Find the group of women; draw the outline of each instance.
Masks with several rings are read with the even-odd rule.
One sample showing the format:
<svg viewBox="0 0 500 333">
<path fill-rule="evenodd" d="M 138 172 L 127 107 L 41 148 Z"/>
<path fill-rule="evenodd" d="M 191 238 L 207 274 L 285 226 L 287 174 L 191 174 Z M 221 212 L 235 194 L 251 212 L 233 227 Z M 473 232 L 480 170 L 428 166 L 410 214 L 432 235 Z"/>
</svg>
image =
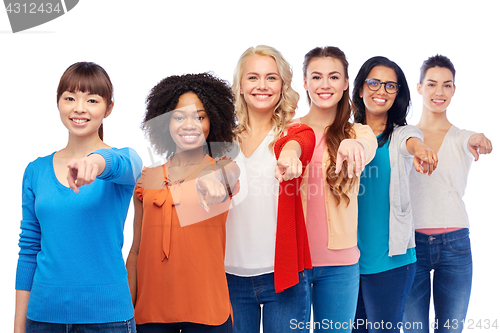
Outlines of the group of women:
<svg viewBox="0 0 500 333">
<path fill-rule="evenodd" d="M 17 277 L 15 332 L 136 332 L 290 332 L 315 330 L 368 331 L 429 331 L 429 308 L 432 289 L 436 319 L 443 323 L 452 318 L 459 324 L 440 328 L 460 331 L 466 314 L 471 288 L 472 269 L 467 216 L 462 199 L 472 159 L 491 152 L 491 143 L 484 135 L 458 129 L 447 120 L 447 109 L 455 90 L 455 70 L 450 60 L 438 54 L 423 62 L 418 90 L 423 98 L 422 116 L 417 126 L 406 125 L 411 93 L 401 67 L 384 57 L 374 57 L 364 62 L 355 79 L 350 102 L 348 64 L 345 54 L 337 47 L 314 48 L 304 56 L 303 81 L 311 110 L 303 117 L 294 119 L 299 95 L 292 87 L 292 69 L 279 51 L 266 45 L 248 48 L 239 59 L 232 86 L 209 73 L 166 77 L 149 92 L 142 128 L 154 149 L 168 160 L 162 165 L 141 170 L 141 160 L 132 148 L 116 149 L 103 143 L 102 121 L 113 111 L 113 87 L 105 70 L 93 63 L 77 63 L 69 67 L 60 80 L 56 99 L 61 118 L 70 135 L 66 147 L 27 165 L 23 181 L 23 209 Z M 125 266 L 122 256 L 123 228 L 131 196 L 135 207 L 133 244 Z"/>
</svg>

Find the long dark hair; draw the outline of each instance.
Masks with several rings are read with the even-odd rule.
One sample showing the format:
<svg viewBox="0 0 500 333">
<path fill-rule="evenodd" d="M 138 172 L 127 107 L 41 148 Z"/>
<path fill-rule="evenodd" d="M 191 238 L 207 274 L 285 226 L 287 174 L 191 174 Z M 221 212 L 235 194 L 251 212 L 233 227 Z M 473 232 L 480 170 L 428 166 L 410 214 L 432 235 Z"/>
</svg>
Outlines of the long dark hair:
<svg viewBox="0 0 500 333">
<path fill-rule="evenodd" d="M 105 70 L 99 65 L 92 62 L 79 62 L 68 67 L 61 77 L 57 90 L 57 103 L 65 91 L 75 91 L 87 92 L 101 96 L 106 102 L 107 107 L 112 103 L 113 97 L 113 86 L 109 77 Z M 99 139 L 103 140 L 103 127 L 102 123 L 98 130 Z"/>
<path fill-rule="evenodd" d="M 337 110 L 335 118 L 332 124 L 327 127 L 325 138 L 325 142 L 329 155 L 327 173 L 327 182 L 334 194 L 337 205 L 340 203 L 341 198 L 345 199 L 348 206 L 350 200 L 346 193 L 350 191 L 354 184 L 354 180 L 348 177 L 347 168 L 347 160 L 343 163 L 341 173 L 335 175 L 336 163 L 336 157 L 341 141 L 345 139 L 354 138 L 355 134 L 353 130 L 353 126 L 349 121 L 351 114 L 351 101 L 348 88 L 343 93 L 343 94 L 337 105 Z M 315 58 L 330 57 L 338 60 L 342 63 L 345 77 L 348 78 L 348 62 L 343 51 L 336 47 L 328 46 L 326 47 L 317 47 L 308 52 L 304 57 L 303 66 L 303 74 L 305 79 L 307 75 L 307 68 L 310 62 Z M 311 104 L 311 100 L 309 94 L 307 93 L 309 104 Z"/>
<path fill-rule="evenodd" d="M 379 66 L 390 68 L 396 73 L 398 84 L 400 85 L 399 90 L 393 105 L 388 111 L 386 126 L 382 134 L 378 139 L 378 146 L 380 147 L 384 145 L 386 141 L 390 139 L 393 131 L 394 125 L 407 125 L 406 117 L 407 117 L 411 103 L 410 98 L 410 91 L 404 74 L 401 68 L 394 62 L 385 57 L 377 56 L 369 59 L 362 65 L 354 81 L 353 96 L 354 118 L 356 122 L 366 124 L 366 114 L 364 102 L 362 97 L 360 97 L 366 80 L 370 72 L 374 67 Z"/>
</svg>

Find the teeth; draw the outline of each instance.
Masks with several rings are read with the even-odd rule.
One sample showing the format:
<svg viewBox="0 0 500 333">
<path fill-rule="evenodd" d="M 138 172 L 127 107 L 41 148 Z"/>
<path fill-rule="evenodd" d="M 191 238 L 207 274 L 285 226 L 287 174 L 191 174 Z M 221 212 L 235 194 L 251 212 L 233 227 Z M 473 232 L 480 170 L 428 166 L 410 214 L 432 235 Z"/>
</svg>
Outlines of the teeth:
<svg viewBox="0 0 500 333">
<path fill-rule="evenodd" d="M 74 119 L 73 117 L 72 121 L 79 124 L 89 121 L 86 119 Z"/>
<path fill-rule="evenodd" d="M 328 97 L 333 95 L 330 93 L 322 93 L 324 94 L 319 94 L 319 96 L 324 97 Z"/>
<path fill-rule="evenodd" d="M 446 101 L 444 100 L 440 100 L 434 99 L 433 101 L 437 103 L 443 103 Z"/>
<path fill-rule="evenodd" d="M 269 95 L 256 95 L 257 98 L 265 98 L 269 97 Z"/>
<path fill-rule="evenodd" d="M 378 102 L 383 103 L 387 101 L 384 99 L 375 98 L 373 100 L 376 102 Z"/>
</svg>

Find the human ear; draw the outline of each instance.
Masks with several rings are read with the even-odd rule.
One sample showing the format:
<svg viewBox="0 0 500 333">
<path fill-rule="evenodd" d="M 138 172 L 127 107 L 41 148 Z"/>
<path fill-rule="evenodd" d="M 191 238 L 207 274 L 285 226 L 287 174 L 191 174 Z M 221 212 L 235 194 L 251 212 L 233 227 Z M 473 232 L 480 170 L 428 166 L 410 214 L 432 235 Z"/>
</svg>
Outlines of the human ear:
<svg viewBox="0 0 500 333">
<path fill-rule="evenodd" d="M 107 108 L 104 118 L 106 118 L 110 115 L 112 111 L 114 106 L 114 102 L 111 102 L 107 107 Z"/>
<path fill-rule="evenodd" d="M 421 83 L 417 83 L 417 90 L 420 95 L 422 95 L 421 89 L 422 87 Z"/>
</svg>

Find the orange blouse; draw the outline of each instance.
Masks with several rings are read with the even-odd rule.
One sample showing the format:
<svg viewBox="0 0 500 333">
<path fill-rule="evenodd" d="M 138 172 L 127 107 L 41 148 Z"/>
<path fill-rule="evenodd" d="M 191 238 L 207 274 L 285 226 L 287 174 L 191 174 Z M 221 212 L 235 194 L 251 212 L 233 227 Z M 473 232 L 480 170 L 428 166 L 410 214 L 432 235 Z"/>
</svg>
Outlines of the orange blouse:
<svg viewBox="0 0 500 333">
<path fill-rule="evenodd" d="M 161 188 L 147 185 L 148 172 L 146 168 L 137 184 L 136 195 L 143 203 L 143 215 L 141 239 L 137 267 L 137 297 L 135 309 L 136 324 L 188 322 L 210 325 L 220 325 L 227 321 L 232 312 L 226 278 L 224 264 L 226 231 L 225 226 L 230 200 L 210 206 L 210 212 L 205 211 L 199 203 L 194 180 L 185 180 L 191 175 L 196 175 L 204 168 L 214 163 L 207 154 L 201 165 L 192 167 L 179 181 L 169 182 L 168 171 L 170 160 L 162 166 L 165 181 Z"/>
</svg>

